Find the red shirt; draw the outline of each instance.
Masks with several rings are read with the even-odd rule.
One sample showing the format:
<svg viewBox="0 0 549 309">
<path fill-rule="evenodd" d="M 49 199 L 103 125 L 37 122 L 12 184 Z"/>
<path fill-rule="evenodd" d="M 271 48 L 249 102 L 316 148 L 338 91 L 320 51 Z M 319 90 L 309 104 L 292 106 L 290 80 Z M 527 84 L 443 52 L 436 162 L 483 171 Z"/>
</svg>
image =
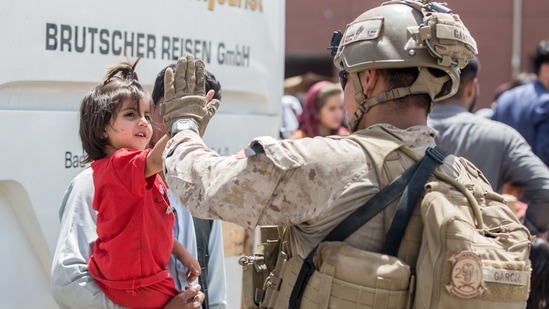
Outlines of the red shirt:
<svg viewBox="0 0 549 309">
<path fill-rule="evenodd" d="M 116 281 L 119 288 L 121 284 L 129 289 L 148 285 L 154 282 L 140 284 L 134 279 L 141 278 L 145 279 L 165 270 L 173 247 L 173 229 L 174 217 L 169 205 L 166 186 L 158 174 L 144 179 L 146 158 L 151 149 L 140 151 L 125 149 L 120 149 L 109 158 L 97 160 L 92 163 L 95 192 L 93 203 L 93 208 L 98 211 L 97 220 L 97 230 L 98 238 L 94 245 L 94 250 L 90 260 L 90 272 L 94 278 L 105 279 L 109 281 Z"/>
</svg>

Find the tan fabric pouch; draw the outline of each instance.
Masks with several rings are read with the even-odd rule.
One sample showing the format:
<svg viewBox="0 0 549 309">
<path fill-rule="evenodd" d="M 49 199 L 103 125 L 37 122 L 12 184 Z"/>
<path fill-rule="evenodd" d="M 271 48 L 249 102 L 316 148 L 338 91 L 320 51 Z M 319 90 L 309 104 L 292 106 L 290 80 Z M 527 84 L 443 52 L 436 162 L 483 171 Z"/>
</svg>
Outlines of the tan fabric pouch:
<svg viewBox="0 0 549 309">
<path fill-rule="evenodd" d="M 316 270 L 309 280 L 302 297 L 301 308 L 311 309 L 330 308 L 407 308 L 411 302 L 410 296 L 413 292 L 414 280 L 409 267 L 398 258 L 357 249 L 342 242 L 324 242 L 319 245 L 315 259 Z M 287 308 L 293 285 L 301 267 L 302 259 L 292 257 L 284 268 L 282 277 L 284 281 L 281 286 L 280 291 L 273 308 Z"/>
</svg>

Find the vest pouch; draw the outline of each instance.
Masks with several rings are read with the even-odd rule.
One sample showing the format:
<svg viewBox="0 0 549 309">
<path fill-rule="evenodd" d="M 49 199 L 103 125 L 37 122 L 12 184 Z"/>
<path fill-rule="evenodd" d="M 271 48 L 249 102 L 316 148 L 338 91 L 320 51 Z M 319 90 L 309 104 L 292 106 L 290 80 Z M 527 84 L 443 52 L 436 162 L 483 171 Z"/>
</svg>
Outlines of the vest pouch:
<svg viewBox="0 0 549 309">
<path fill-rule="evenodd" d="M 280 252 L 280 239 L 278 226 L 262 226 L 258 229 L 260 242 L 255 248 L 253 256 L 243 256 L 238 260 L 242 268 L 242 301 L 246 309 L 264 308 L 259 306 L 264 300 L 266 287 L 272 282 L 276 281 L 276 275 L 279 274 L 278 268 L 282 266 L 284 262 L 283 258 L 278 262 L 278 256 L 285 257 L 285 253 Z"/>
<path fill-rule="evenodd" d="M 259 308 L 259 304 L 262 297 L 262 287 L 268 275 L 267 269 L 265 268 L 257 267 L 258 263 L 258 257 L 244 256 L 239 259 L 239 263 L 242 268 L 242 301 L 245 309 L 255 309 Z"/>
<path fill-rule="evenodd" d="M 305 309 L 338 308 L 377 308 L 406 309 L 411 307 L 415 283 L 415 277 L 411 275 L 410 267 L 397 258 L 392 256 L 361 250 L 342 242 L 324 242 L 319 245 L 314 261 L 316 269 L 310 278 L 301 299 L 301 308 Z M 282 280 L 276 301 L 271 308 L 288 308 L 289 300 L 295 282 L 303 261 L 298 257 L 293 257 L 286 264 L 282 272 Z"/>
</svg>

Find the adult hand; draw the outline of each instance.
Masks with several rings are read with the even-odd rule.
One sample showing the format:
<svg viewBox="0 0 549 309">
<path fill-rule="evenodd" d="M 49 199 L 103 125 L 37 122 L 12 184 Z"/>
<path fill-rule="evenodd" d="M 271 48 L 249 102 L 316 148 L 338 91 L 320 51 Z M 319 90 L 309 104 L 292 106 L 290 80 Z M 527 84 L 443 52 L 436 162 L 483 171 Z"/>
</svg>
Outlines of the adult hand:
<svg viewBox="0 0 549 309">
<path fill-rule="evenodd" d="M 204 72 L 205 66 L 203 61 L 199 59 L 196 61 L 192 55 L 188 54 L 186 56 L 179 58 L 176 64 L 175 72 L 170 68 L 167 69 L 164 77 L 165 86 L 164 101 L 162 112 L 166 131 L 169 136 L 172 136 L 172 127 L 174 122 L 180 119 L 189 119 L 195 122 L 201 136 L 203 136 L 207 125 L 219 106 L 219 100 L 214 99 L 208 102 L 206 98 L 205 89 Z"/>
<path fill-rule="evenodd" d="M 185 309 L 200 308 L 204 300 L 205 296 L 200 290 L 201 289 L 200 285 L 194 285 L 196 286 L 186 288 L 185 290 L 170 300 L 164 307 L 164 309 Z"/>
</svg>

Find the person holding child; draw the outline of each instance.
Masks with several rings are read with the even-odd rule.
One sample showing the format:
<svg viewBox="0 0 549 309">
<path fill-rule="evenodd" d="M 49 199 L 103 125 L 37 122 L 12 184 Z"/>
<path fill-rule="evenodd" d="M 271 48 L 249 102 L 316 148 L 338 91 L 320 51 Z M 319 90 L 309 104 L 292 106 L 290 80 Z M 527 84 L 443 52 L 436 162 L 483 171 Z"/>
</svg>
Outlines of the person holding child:
<svg viewBox="0 0 549 309">
<path fill-rule="evenodd" d="M 168 272 L 167 265 L 172 251 L 188 270 L 188 282 L 193 282 L 200 273 L 200 266 L 194 257 L 178 242 L 174 240 L 173 231 L 174 218 L 173 209 L 168 200 L 166 186 L 158 174 L 162 169 L 162 153 L 169 138 L 163 137 L 152 148 L 148 148 L 153 134 L 151 122 L 151 99 L 143 89 L 134 70 L 137 63 L 122 62 L 108 71 L 103 82 L 91 90 L 83 99 L 80 110 L 80 135 L 86 156 L 85 163 L 91 163 L 95 192 L 92 206 L 97 212 L 97 239 L 94 244 L 93 253 L 88 262 L 89 271 L 103 292 L 114 302 L 124 307 L 137 308 L 161 308 L 180 293 Z"/>
</svg>

